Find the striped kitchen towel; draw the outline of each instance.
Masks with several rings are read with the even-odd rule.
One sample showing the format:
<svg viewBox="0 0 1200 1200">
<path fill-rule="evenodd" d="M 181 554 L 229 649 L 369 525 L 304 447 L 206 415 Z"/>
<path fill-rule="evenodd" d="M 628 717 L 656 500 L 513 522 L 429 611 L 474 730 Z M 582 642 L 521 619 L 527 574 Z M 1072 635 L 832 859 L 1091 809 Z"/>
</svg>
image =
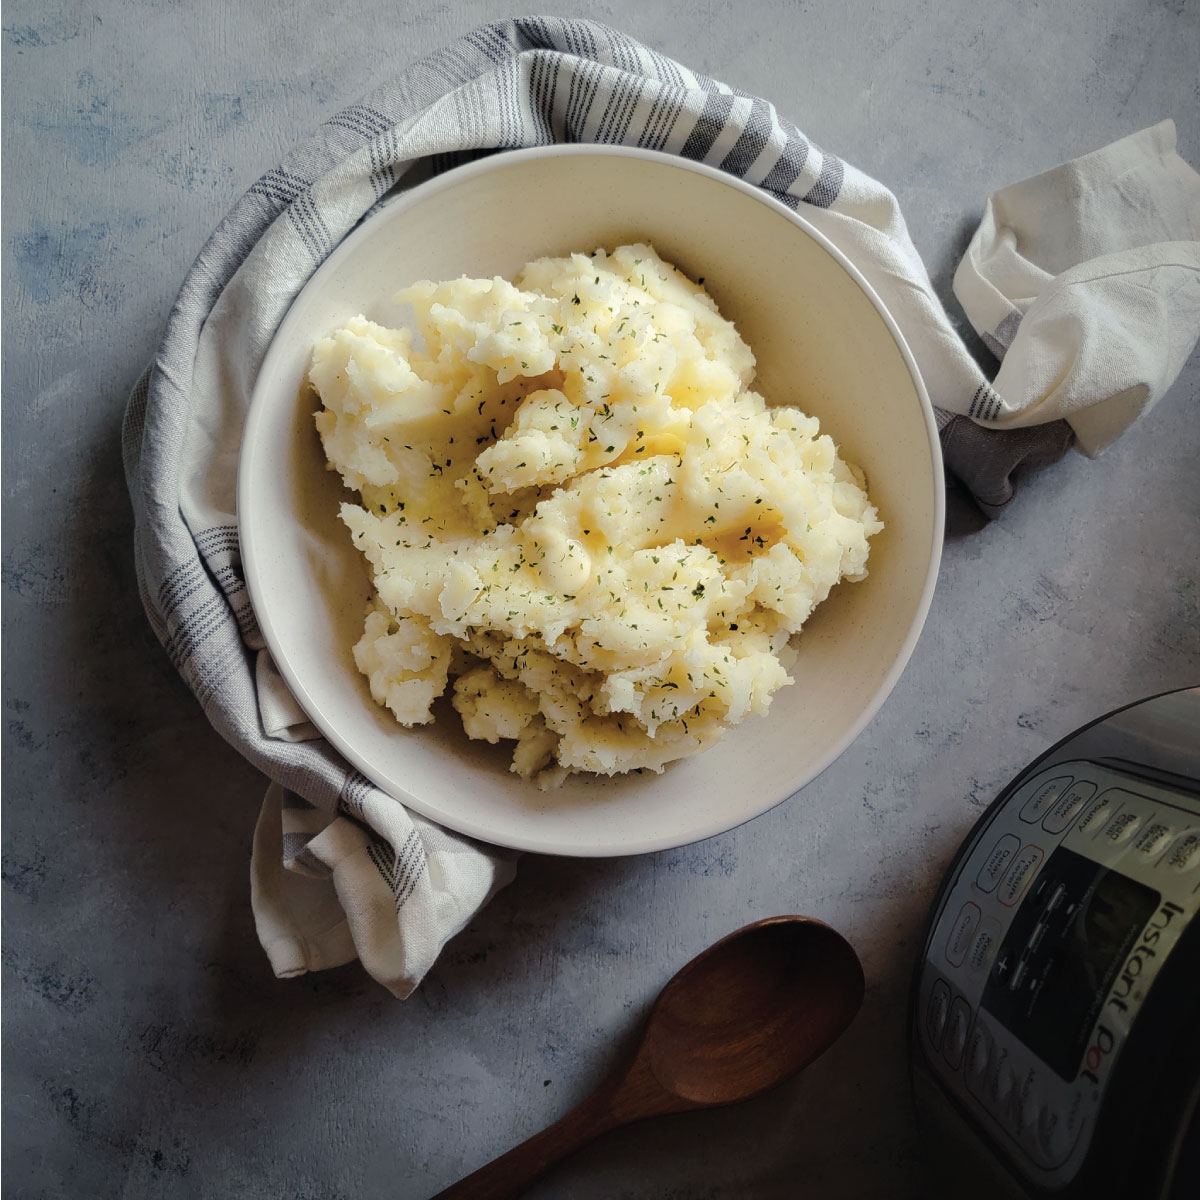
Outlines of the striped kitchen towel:
<svg viewBox="0 0 1200 1200">
<path fill-rule="evenodd" d="M 273 666 L 249 604 L 240 563 L 235 510 L 235 476 L 241 430 L 254 380 L 275 328 L 313 271 L 363 216 L 396 191 L 484 153 L 558 141 L 619 142 L 699 159 L 751 182 L 803 213 L 856 263 L 893 312 L 914 352 L 945 431 L 968 426 L 968 474 L 985 500 L 1002 498 L 1013 456 L 985 435 L 1030 406 L 1029 396 L 1003 395 L 991 388 L 947 321 L 890 191 L 811 141 L 766 102 L 705 77 L 610 29 L 589 21 L 531 18 L 489 24 L 420 63 L 333 118 L 248 190 L 207 242 L 181 288 L 154 361 L 130 398 L 124 426 L 125 465 L 136 518 L 136 560 L 140 592 L 154 630 L 215 728 L 270 779 L 253 846 L 250 892 L 258 931 L 274 971 L 284 977 L 360 959 L 369 973 L 401 997 L 411 993 L 445 944 L 514 872 L 514 856 L 437 827 L 411 813 L 353 769 L 308 725 Z M 1053 404 L 1041 403 L 1039 428 L 1020 432 L 1019 457 L 1059 454 L 1071 435 Z M 1006 309 L 1008 362 L 1021 337 Z"/>
</svg>

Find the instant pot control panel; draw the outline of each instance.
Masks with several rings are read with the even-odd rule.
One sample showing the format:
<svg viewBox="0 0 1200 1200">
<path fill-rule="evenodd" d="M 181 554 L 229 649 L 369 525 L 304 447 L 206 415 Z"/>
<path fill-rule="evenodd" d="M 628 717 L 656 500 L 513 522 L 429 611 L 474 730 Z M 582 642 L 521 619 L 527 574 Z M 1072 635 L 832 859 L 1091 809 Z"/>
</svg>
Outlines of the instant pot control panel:
<svg viewBox="0 0 1200 1200">
<path fill-rule="evenodd" d="M 1022 1177 L 1049 1191 L 1067 1186 L 1085 1162 L 1108 1081 L 1148 991 L 1200 903 L 1200 795 L 1163 774 L 1151 779 L 1113 762 L 1080 758 L 1042 764 L 993 810 L 958 863 L 934 915 L 914 998 L 914 1034 L 928 1070 Z"/>
</svg>

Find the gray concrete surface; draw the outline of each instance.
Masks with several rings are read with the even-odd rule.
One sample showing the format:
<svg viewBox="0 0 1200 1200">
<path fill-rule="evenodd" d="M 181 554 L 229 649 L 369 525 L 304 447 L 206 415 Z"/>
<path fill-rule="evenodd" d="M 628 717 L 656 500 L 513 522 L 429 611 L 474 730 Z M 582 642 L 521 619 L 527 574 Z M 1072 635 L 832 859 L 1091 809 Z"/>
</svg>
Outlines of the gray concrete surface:
<svg viewBox="0 0 1200 1200">
<path fill-rule="evenodd" d="M 353 967 L 285 983 L 272 979 L 255 939 L 248 901 L 247 855 L 263 782 L 211 731 L 152 636 L 137 603 L 117 434 L 127 392 L 149 355 L 185 269 L 224 210 L 303 133 L 385 77 L 508 5 L 369 0 L 334 10 L 315 1 L 9 0 L 3 8 L 4 581 L 3 1022 L 3 1192 L 14 1197 L 426 1197 L 559 1114 L 598 1080 L 668 975 L 710 941 L 754 917 L 792 910 L 823 917 L 854 940 L 869 976 L 865 1009 L 845 1039 L 802 1078 L 741 1108 L 677 1117 L 616 1134 L 579 1155 L 536 1189 L 537 1198 L 918 1197 L 926 1188 L 908 1095 L 904 1035 L 906 987 L 924 910 L 954 847 L 1010 774 L 1078 724 L 1122 702 L 1200 679 L 1197 583 L 1200 542 L 1196 357 L 1157 410 L 1100 460 L 1072 456 L 1028 484 L 1004 521 L 949 540 L 930 620 L 910 666 L 876 720 L 832 769 L 794 799 L 747 826 L 695 846 L 636 859 L 586 862 L 526 858 L 517 880 L 455 941 L 414 998 L 401 1005 Z M 543 11 L 587 12 L 695 67 L 769 99 L 820 143 L 884 180 L 897 194 L 942 292 L 991 190 L 1171 115 L 1178 121 L 1181 153 L 1200 167 L 1200 8 L 1186 0 L 879 0 L 875 3 L 697 2 L 678 10 L 630 1 L 564 5 L 546 1 Z"/>
</svg>

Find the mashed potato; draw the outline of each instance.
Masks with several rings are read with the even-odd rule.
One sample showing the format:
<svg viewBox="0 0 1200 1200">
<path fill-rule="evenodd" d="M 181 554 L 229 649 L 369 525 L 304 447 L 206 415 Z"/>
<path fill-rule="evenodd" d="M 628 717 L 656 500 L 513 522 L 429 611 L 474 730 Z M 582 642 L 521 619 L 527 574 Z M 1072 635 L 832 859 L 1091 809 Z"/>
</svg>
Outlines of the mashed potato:
<svg viewBox="0 0 1200 1200">
<path fill-rule="evenodd" d="M 363 503 L 342 505 L 341 517 L 373 568 L 375 592 L 354 656 L 376 699 L 408 727 L 432 721 L 431 704 L 447 690 L 470 738 L 515 741 L 512 770 L 552 787 L 570 772 L 616 773 L 663 765 L 712 745 L 728 727 L 768 708 L 773 693 L 788 682 L 788 640 L 839 580 L 865 577 L 869 537 L 882 528 L 858 472 L 843 461 L 815 420 L 790 407 L 768 407 L 752 389 L 755 356 L 705 291 L 641 244 L 534 262 L 511 283 L 499 278 L 416 283 L 396 297 L 415 311 L 414 329 L 387 329 L 359 316 L 315 346 L 309 378 L 325 405 L 315 418 L 330 463 Z"/>
</svg>

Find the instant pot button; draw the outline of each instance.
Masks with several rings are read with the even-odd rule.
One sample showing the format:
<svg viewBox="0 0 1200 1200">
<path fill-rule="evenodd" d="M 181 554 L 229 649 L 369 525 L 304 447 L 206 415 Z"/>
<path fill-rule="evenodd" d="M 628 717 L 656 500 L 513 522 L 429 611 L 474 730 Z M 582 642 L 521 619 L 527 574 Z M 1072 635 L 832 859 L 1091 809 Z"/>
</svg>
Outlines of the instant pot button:
<svg viewBox="0 0 1200 1200">
<path fill-rule="evenodd" d="M 1086 1113 L 1084 1107 L 1084 1095 L 1082 1090 L 1077 1089 L 1072 1096 L 1061 1123 L 1068 1150 L 1073 1147 L 1082 1129 Z"/>
<path fill-rule="evenodd" d="M 1057 1111 L 1049 1107 L 1043 1107 L 1038 1114 L 1036 1130 L 1038 1144 L 1042 1151 L 1049 1157 L 1053 1147 L 1055 1131 L 1061 1123 Z"/>
<path fill-rule="evenodd" d="M 1156 820 L 1146 827 L 1137 838 L 1134 844 L 1135 852 L 1146 859 L 1151 860 L 1158 857 L 1170 841 L 1176 830 Z"/>
<path fill-rule="evenodd" d="M 977 1020 L 967 1045 L 964 1071 L 967 1085 L 972 1092 L 979 1095 L 983 1088 L 991 1061 L 992 1041 L 982 1023 Z"/>
<path fill-rule="evenodd" d="M 999 1062 L 991 1082 L 991 1097 L 994 1112 L 1003 1119 L 1009 1108 L 1012 1099 L 1015 1077 L 1005 1055 Z"/>
<path fill-rule="evenodd" d="M 934 1051 L 940 1050 L 950 1007 L 951 996 L 949 987 L 944 980 L 937 980 L 931 990 L 926 1011 L 926 1031 Z"/>
<path fill-rule="evenodd" d="M 1014 1113 L 1018 1132 L 1022 1135 L 1029 1133 L 1035 1124 L 1038 1116 L 1040 1106 L 1037 1094 L 1036 1077 L 1031 1069 L 1023 1079 L 1014 1106 Z"/>
<path fill-rule="evenodd" d="M 1190 871 L 1200 862 L 1200 830 L 1189 830 L 1181 836 L 1172 848 L 1166 860 L 1167 865 L 1172 869 L 1181 872 Z"/>
<path fill-rule="evenodd" d="M 1114 810 L 1114 800 L 1111 792 L 1105 792 L 1095 799 L 1087 808 L 1076 827 L 1076 831 L 1081 834 L 1087 834 L 1097 832 Z"/>
<path fill-rule="evenodd" d="M 977 886 L 983 891 L 989 893 L 993 891 L 1020 847 L 1020 839 L 1012 834 L 1007 834 L 999 839 L 988 855 L 977 877 Z"/>
<path fill-rule="evenodd" d="M 1114 815 L 1104 828 L 1102 837 L 1114 845 L 1124 842 L 1135 833 L 1142 820 L 1137 814 L 1130 811 L 1123 811 Z"/>
<path fill-rule="evenodd" d="M 999 922 L 990 917 L 983 920 L 976 935 L 967 958 L 967 968 L 973 974 L 988 970 L 1002 938 L 1002 928 Z"/>
<path fill-rule="evenodd" d="M 1084 781 L 1073 784 L 1063 793 L 1043 819 L 1042 826 L 1048 833 L 1057 834 L 1067 829 L 1079 814 L 1086 803 L 1096 793 L 1096 785 Z"/>
<path fill-rule="evenodd" d="M 980 908 L 972 902 L 966 902 L 952 924 L 946 946 L 946 957 L 952 966 L 957 967 L 962 964 L 979 925 L 981 914 Z"/>
<path fill-rule="evenodd" d="M 1030 824 L 1039 822 L 1073 781 L 1072 776 L 1059 776 L 1040 785 L 1022 807 L 1019 818 Z"/>
<path fill-rule="evenodd" d="M 1028 1097 L 1022 1101 L 1017 1117 L 1017 1125 L 1019 1135 L 1028 1149 L 1036 1151 L 1037 1147 L 1037 1138 L 1036 1129 L 1041 1107 L 1036 1098 Z"/>
<path fill-rule="evenodd" d="M 952 1069 L 957 1070 L 961 1064 L 971 1019 L 971 1010 L 966 1000 L 960 996 L 953 1003 L 948 1020 L 943 1048 L 943 1055 Z"/>
<path fill-rule="evenodd" d="M 997 956 L 991 976 L 992 982 L 998 985 L 1005 983 L 1013 968 L 1015 955 L 1011 947 L 1001 950 Z"/>
<path fill-rule="evenodd" d="M 1039 847 L 1032 845 L 1025 845 L 1017 855 L 998 888 L 997 897 L 1003 905 L 1012 906 L 1018 901 L 1039 867 L 1044 857 L 1044 853 Z"/>
<path fill-rule="evenodd" d="M 1045 1106 L 1039 1113 L 1036 1132 L 1038 1143 L 1045 1156 L 1044 1166 L 1051 1167 L 1061 1165 L 1069 1153 L 1074 1141 L 1066 1119 L 1057 1107 Z"/>
</svg>

